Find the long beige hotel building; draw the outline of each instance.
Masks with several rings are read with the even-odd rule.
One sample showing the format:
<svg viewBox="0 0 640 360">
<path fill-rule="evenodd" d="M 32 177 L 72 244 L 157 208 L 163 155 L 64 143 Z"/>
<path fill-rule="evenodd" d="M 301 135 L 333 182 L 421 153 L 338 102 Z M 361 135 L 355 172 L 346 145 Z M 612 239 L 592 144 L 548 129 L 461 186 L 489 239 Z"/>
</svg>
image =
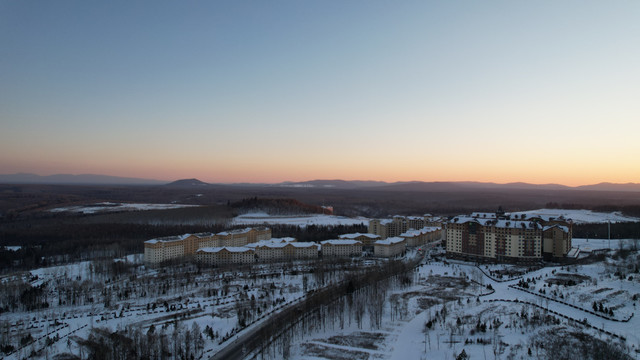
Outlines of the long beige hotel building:
<svg viewBox="0 0 640 360">
<path fill-rule="evenodd" d="M 198 249 L 208 247 L 208 248 L 219 247 L 241 247 L 247 244 L 271 239 L 271 228 L 248 228 L 221 232 L 216 234 L 212 233 L 184 234 L 184 235 L 164 237 L 148 240 L 144 242 L 144 262 L 150 264 L 158 264 L 165 261 L 176 259 L 187 256 L 193 256 Z"/>
<path fill-rule="evenodd" d="M 389 237 L 396 237 L 412 229 L 416 230 L 425 228 L 426 227 L 440 227 L 441 229 L 446 220 L 438 217 L 435 217 L 430 214 L 426 214 L 423 216 L 395 216 L 390 219 L 370 219 L 368 227 L 368 233 L 378 235 L 381 239 L 385 239 Z"/>
</svg>

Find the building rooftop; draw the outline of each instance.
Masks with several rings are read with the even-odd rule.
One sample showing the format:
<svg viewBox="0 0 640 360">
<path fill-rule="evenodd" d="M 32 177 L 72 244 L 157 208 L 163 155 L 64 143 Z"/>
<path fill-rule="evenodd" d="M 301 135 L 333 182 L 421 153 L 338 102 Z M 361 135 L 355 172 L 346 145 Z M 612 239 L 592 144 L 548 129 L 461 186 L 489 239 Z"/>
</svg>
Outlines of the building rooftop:
<svg viewBox="0 0 640 360">
<path fill-rule="evenodd" d="M 229 252 L 238 253 L 250 252 L 254 252 L 254 249 L 253 249 L 246 247 L 205 247 L 197 250 L 196 253 L 217 253 L 222 251 L 225 250 Z"/>
<path fill-rule="evenodd" d="M 363 236 L 367 237 L 371 239 L 378 239 L 381 237 L 378 235 L 367 233 L 352 233 L 350 234 L 343 234 L 338 236 L 340 240 L 341 239 L 354 239 Z"/>
<path fill-rule="evenodd" d="M 399 236 L 404 237 L 411 237 L 423 235 L 434 231 L 438 231 L 442 229 L 438 227 L 423 227 L 425 228 L 417 229 L 410 229 L 407 231 L 399 235 Z"/>
<path fill-rule="evenodd" d="M 543 227 L 543 231 L 546 231 L 550 229 L 555 227 L 566 233 L 569 233 L 569 229 L 567 226 L 563 226 L 558 224 L 554 224 L 554 225 L 545 226 Z"/>
<path fill-rule="evenodd" d="M 355 240 L 344 239 L 341 239 L 337 240 L 325 240 L 320 242 L 323 246 L 326 245 L 351 245 L 362 244 L 362 242 Z"/>
<path fill-rule="evenodd" d="M 399 243 L 405 241 L 405 239 L 401 237 L 392 237 L 382 240 L 378 240 L 373 244 L 378 245 L 390 245 Z"/>
<path fill-rule="evenodd" d="M 294 242 L 296 241 L 296 239 L 292 237 L 284 237 L 282 238 L 274 238 L 267 240 L 263 240 L 245 245 L 247 247 L 252 247 L 252 248 L 269 245 L 274 244 L 284 244 Z"/>
<path fill-rule="evenodd" d="M 320 245 L 316 243 L 312 242 L 279 242 L 275 243 L 265 242 L 265 243 L 257 245 L 255 245 L 255 248 L 283 248 L 287 246 L 292 246 L 298 248 L 308 248 L 314 246 L 320 248 Z M 247 246 L 252 245 L 251 243 Z"/>
<path fill-rule="evenodd" d="M 535 229 L 542 229 L 541 225 L 537 223 L 532 221 L 510 220 L 485 219 L 466 216 L 456 216 L 449 222 L 455 224 L 460 224 L 470 222 L 474 222 L 479 224 L 483 226 L 493 226 L 497 228 L 512 228 Z"/>
<path fill-rule="evenodd" d="M 486 218 L 490 219 L 493 218 L 493 219 L 497 218 L 497 215 L 494 213 L 476 212 L 475 212 L 471 214 L 471 217 L 476 218 Z"/>
<path fill-rule="evenodd" d="M 182 234 L 184 235 L 170 236 L 157 238 L 145 241 L 144 243 L 151 244 L 162 243 L 171 242 L 182 241 L 192 235 L 190 234 Z"/>
</svg>

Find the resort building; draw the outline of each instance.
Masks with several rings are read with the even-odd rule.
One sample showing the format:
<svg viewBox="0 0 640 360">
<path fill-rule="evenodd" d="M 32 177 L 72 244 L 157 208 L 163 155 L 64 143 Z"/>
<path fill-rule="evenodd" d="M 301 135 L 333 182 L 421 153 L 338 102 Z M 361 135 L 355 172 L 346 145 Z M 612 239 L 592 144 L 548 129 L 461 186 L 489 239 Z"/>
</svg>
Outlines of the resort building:
<svg viewBox="0 0 640 360">
<path fill-rule="evenodd" d="M 495 213 L 475 212 L 471 214 L 472 219 L 473 218 L 486 219 L 497 219 L 497 216 L 499 216 Z"/>
<path fill-rule="evenodd" d="M 184 234 L 186 235 L 159 238 L 145 241 L 144 246 L 144 259 L 145 263 L 152 263 L 156 264 L 165 261 L 182 257 L 185 255 L 185 248 L 184 244 L 186 239 L 193 235 L 189 234 Z"/>
<path fill-rule="evenodd" d="M 320 245 L 312 242 L 280 242 L 276 243 L 266 243 L 255 245 L 255 251 L 259 262 L 266 262 L 287 260 L 310 259 L 316 259 L 319 257 Z"/>
<path fill-rule="evenodd" d="M 406 251 L 406 240 L 401 237 L 392 237 L 385 239 L 376 241 L 374 244 L 374 255 L 380 257 L 393 257 L 402 254 Z"/>
<path fill-rule="evenodd" d="M 199 263 L 216 266 L 232 264 L 250 264 L 256 262 L 256 255 L 254 249 L 246 247 L 204 247 L 206 248 L 201 248 L 196 251 L 196 259 Z"/>
<path fill-rule="evenodd" d="M 340 257 L 357 256 L 361 255 L 363 251 L 363 242 L 356 240 L 340 239 L 338 240 L 329 240 L 321 241 L 321 249 L 323 257 L 329 257 L 336 256 Z"/>
<path fill-rule="evenodd" d="M 463 216 L 459 216 L 452 219 L 447 226 L 447 241 L 446 248 L 448 256 L 477 259 L 518 262 L 536 262 L 542 260 L 542 226 L 536 222 L 532 221 L 510 220 L 506 219 L 478 218 Z"/>
<path fill-rule="evenodd" d="M 547 259 L 555 259 L 567 257 L 572 248 L 572 232 L 573 220 L 562 216 L 542 215 L 523 213 L 512 213 L 509 218 L 516 219 L 524 219 L 537 222 L 543 226 L 543 241 L 542 250 L 543 256 Z"/>
<path fill-rule="evenodd" d="M 448 218 L 444 217 L 434 216 L 430 214 L 425 214 L 424 217 L 424 226 L 427 227 L 439 227 L 444 229 L 444 227 L 448 220 Z"/>
<path fill-rule="evenodd" d="M 446 247 L 448 256 L 465 258 L 527 263 L 541 261 L 543 257 L 547 259 L 565 258 L 571 250 L 572 243 L 572 220 L 561 217 L 543 216 L 524 213 L 516 213 L 508 214 L 501 211 L 494 213 L 474 213 L 470 216 L 458 216 L 449 221 L 446 228 Z"/>
<path fill-rule="evenodd" d="M 385 239 L 389 237 L 394 237 L 399 236 L 411 229 L 421 229 L 427 227 L 441 227 L 447 221 L 442 218 L 435 217 L 430 214 L 426 214 L 422 216 L 395 216 L 391 219 L 373 219 L 369 220 L 368 233 L 379 235 L 381 239 Z"/>
<path fill-rule="evenodd" d="M 438 227 L 425 227 L 417 230 L 411 229 L 399 235 L 406 240 L 408 246 L 412 247 L 421 246 L 434 241 L 440 240 L 442 236 L 442 228 Z"/>
<path fill-rule="evenodd" d="M 378 240 L 382 239 L 380 235 L 376 235 L 371 233 L 352 233 L 350 234 L 343 234 L 338 236 L 339 239 L 346 240 L 356 240 L 362 243 L 365 250 L 373 250 L 373 244 Z"/>
<path fill-rule="evenodd" d="M 404 216 L 395 216 L 391 219 L 372 219 L 369 221 L 368 232 L 372 234 L 379 235 L 381 239 L 385 239 L 389 237 L 394 237 L 399 235 L 409 229 L 407 221 Z"/>
<path fill-rule="evenodd" d="M 271 239 L 271 228 L 246 228 L 245 229 L 241 229 L 218 233 L 216 237 L 219 242 L 217 246 L 222 247 L 240 247 L 250 243 L 254 243 L 263 240 Z"/>
<path fill-rule="evenodd" d="M 543 256 L 546 258 L 561 258 L 568 255 L 572 248 L 572 241 L 571 226 L 556 224 L 543 226 Z"/>
<path fill-rule="evenodd" d="M 242 247 L 249 243 L 263 240 L 267 240 L 271 238 L 271 228 L 249 228 L 218 233 L 219 234 L 209 233 L 187 234 L 176 236 L 163 237 L 149 240 L 144 242 L 144 262 L 150 264 L 157 264 L 162 262 L 187 256 L 193 256 L 198 249 L 206 247 Z"/>
</svg>

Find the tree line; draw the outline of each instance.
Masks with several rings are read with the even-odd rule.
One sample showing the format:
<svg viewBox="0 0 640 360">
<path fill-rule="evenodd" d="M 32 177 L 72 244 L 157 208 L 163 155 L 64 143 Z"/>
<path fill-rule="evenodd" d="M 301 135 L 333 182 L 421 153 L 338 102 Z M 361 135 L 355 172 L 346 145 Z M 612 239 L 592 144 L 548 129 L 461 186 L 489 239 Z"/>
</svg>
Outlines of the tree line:
<svg viewBox="0 0 640 360">
<path fill-rule="evenodd" d="M 572 226 L 573 238 L 592 238 L 607 239 L 609 235 L 609 224 L 605 223 L 589 223 L 585 224 L 575 224 Z M 618 239 L 635 239 L 640 238 L 640 222 L 612 222 L 610 225 L 611 238 Z"/>
</svg>

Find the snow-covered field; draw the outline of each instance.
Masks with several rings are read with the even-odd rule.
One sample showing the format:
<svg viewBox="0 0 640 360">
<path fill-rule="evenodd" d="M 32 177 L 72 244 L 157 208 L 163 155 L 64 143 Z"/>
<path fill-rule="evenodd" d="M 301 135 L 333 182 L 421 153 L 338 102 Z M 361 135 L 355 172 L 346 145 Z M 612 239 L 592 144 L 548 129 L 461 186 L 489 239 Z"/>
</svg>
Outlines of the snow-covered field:
<svg viewBox="0 0 640 360">
<path fill-rule="evenodd" d="M 85 205 L 79 206 L 74 206 L 55 208 L 48 211 L 54 212 L 73 212 L 86 214 L 103 213 L 111 212 L 130 211 L 159 210 L 175 209 L 180 208 L 198 206 L 196 205 L 168 204 L 153 204 L 131 203 L 119 203 L 103 202 L 101 203 L 97 203 L 89 206 Z"/>
<path fill-rule="evenodd" d="M 306 336 L 294 336 L 289 350 L 291 359 L 453 359 L 463 351 L 474 359 L 549 359 L 555 339 L 572 342 L 572 348 L 578 349 L 586 343 L 600 346 L 621 344 L 620 349 L 628 348 L 632 358 L 640 347 L 640 318 L 635 315 L 640 306 L 640 253 L 634 250 L 593 264 L 558 266 L 533 269 L 509 265 L 475 265 L 458 261 L 439 261 L 427 259 L 413 272 L 413 283 L 407 287 L 390 288 L 386 293 L 380 326 L 374 325 L 374 315 L 362 305 L 363 316 L 357 322 L 353 314 L 359 305 L 350 305 L 341 321 L 326 319 Z M 306 263 L 255 266 L 248 271 L 200 269 L 186 266 L 155 269 L 135 267 L 121 275 L 115 274 L 113 262 L 83 263 L 33 270 L 22 278 L 33 286 L 46 285 L 48 309 L 3 312 L 0 319 L 0 335 L 8 334 L 14 346 L 28 333 L 35 339 L 5 359 L 31 358 L 31 352 L 46 349 L 37 358 L 53 357 L 61 353 L 81 354 L 76 339 L 86 339 L 94 328 L 104 327 L 110 331 L 139 328 L 145 335 L 154 325 L 156 334 L 172 339 L 176 323 L 180 330 L 199 329 L 204 339 L 203 358 L 207 358 L 233 339 L 240 321 L 239 311 L 253 309 L 245 315 L 247 324 L 263 321 L 287 303 L 296 301 L 317 285 L 315 275 L 309 272 Z M 139 264 L 142 257 L 138 254 L 118 259 L 118 263 Z M 508 270 L 512 275 L 495 280 L 485 274 Z M 374 260 L 360 261 L 356 266 L 380 266 Z M 594 247 L 605 246 L 603 240 L 588 240 Z M 339 281 L 342 275 L 337 271 L 326 281 Z M 263 358 L 282 358 L 277 350 Z M 587 239 L 577 239 L 574 244 L 585 244 Z M 5 277 L 3 285 L 11 280 Z"/>
<path fill-rule="evenodd" d="M 595 223 L 618 222 L 635 222 L 640 221 L 640 219 L 638 218 L 626 216 L 619 212 L 608 213 L 596 212 L 589 210 L 552 209 L 537 209 L 539 210 L 534 210 L 512 213 L 513 214 L 521 214 L 558 217 L 561 216 L 572 219 L 576 223 Z"/>
<path fill-rule="evenodd" d="M 368 225 L 369 219 L 360 217 L 356 218 L 352 218 L 339 216 L 317 214 L 307 215 L 274 216 L 264 213 L 250 213 L 235 217 L 233 220 L 234 225 L 278 224 L 293 225 L 304 227 L 310 225 L 321 225 L 325 226 L 336 225 Z"/>
</svg>

